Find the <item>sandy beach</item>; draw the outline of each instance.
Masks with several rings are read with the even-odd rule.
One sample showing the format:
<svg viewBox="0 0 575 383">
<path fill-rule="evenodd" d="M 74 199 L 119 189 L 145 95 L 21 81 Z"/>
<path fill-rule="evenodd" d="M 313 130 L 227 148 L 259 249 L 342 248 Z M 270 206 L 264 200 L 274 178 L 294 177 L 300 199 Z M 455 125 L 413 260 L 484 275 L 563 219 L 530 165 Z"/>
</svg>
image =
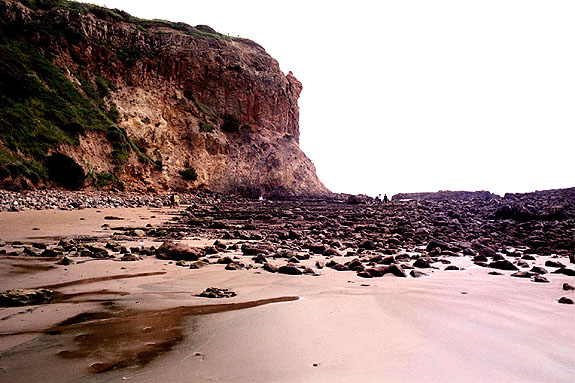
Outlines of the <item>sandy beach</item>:
<svg viewBox="0 0 575 383">
<path fill-rule="evenodd" d="M 57 265 L 50 257 L 0 256 L 0 289 L 49 287 L 61 294 L 52 304 L 0 308 L 0 380 L 8 382 L 110 382 L 123 381 L 154 382 L 160 380 L 171 382 L 445 382 L 463 381 L 480 382 L 572 382 L 575 376 L 575 306 L 557 304 L 558 297 L 575 295 L 562 290 L 563 283 L 573 283 L 573 277 L 559 274 L 546 275 L 551 283 L 542 284 L 519 278 L 508 278 L 509 270 L 493 276 L 467 258 L 452 258 L 459 271 L 431 270 L 426 278 L 398 278 L 388 275 L 382 278 L 364 279 L 352 273 L 325 268 L 316 275 L 294 276 L 268 273 L 259 269 L 228 271 L 222 263 L 196 269 L 176 266 L 175 262 L 150 257 L 134 262 L 106 259 L 77 258 L 70 266 Z M 62 211 L 34 211 L 0 213 L 0 238 L 5 241 L 37 242 L 78 235 L 106 237 L 111 230 L 102 230 L 106 216 L 123 217 L 111 225 L 131 226 L 160 225 L 179 212 L 174 209 L 130 209 Z M 196 296 L 211 285 L 237 292 L 234 298 L 210 299 Z M 187 241 L 198 246 L 213 243 L 213 238 Z M 145 247 L 162 243 L 145 237 Z M 540 256 L 535 263 L 542 266 L 549 257 Z M 316 256 L 301 262 L 312 267 Z M 238 250 L 228 250 L 230 256 L 242 256 Z M 335 256 L 337 262 L 347 257 Z"/>
</svg>

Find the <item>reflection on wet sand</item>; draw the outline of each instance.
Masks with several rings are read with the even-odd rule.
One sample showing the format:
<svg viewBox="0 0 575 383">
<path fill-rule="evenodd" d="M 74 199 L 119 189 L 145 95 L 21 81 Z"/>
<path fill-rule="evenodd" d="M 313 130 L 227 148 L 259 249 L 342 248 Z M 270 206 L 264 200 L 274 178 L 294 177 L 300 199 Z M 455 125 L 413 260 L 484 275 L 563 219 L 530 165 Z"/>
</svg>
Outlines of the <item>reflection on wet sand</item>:
<svg viewBox="0 0 575 383">
<path fill-rule="evenodd" d="M 60 346 L 57 354 L 60 358 L 82 360 L 86 362 L 85 368 L 91 373 L 99 373 L 119 368 L 144 366 L 155 358 L 169 350 L 184 339 L 184 320 L 190 316 L 211 314 L 256 307 L 273 303 L 293 301 L 299 297 L 287 296 L 239 303 L 192 306 L 182 306 L 169 309 L 155 310 L 137 310 L 124 308 L 113 302 L 106 302 L 103 311 L 81 313 L 43 331 L 46 337 L 57 337 L 57 342 Z"/>
</svg>

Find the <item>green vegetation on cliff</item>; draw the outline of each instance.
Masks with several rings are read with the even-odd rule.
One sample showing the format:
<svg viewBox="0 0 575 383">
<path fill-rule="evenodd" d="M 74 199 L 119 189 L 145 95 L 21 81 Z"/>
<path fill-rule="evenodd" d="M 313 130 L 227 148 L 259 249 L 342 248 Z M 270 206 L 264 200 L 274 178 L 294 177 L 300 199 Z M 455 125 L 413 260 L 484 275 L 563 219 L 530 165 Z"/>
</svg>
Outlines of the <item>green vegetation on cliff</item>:
<svg viewBox="0 0 575 383">
<path fill-rule="evenodd" d="M 0 175 L 25 176 L 32 174 L 34 179 L 45 181 L 47 175 L 38 161 L 42 161 L 52 148 L 62 143 L 77 144 L 78 136 L 87 130 L 107 131 L 113 124 L 99 108 L 98 102 L 104 105 L 92 85 L 87 81 L 81 81 L 82 86 L 78 87 L 36 49 L 24 42 L 2 38 L 0 44 L 0 140 L 3 146 L 4 155 L 0 155 L 0 167 L 4 168 Z M 86 93 L 100 101 L 96 102 L 87 97 Z"/>
</svg>

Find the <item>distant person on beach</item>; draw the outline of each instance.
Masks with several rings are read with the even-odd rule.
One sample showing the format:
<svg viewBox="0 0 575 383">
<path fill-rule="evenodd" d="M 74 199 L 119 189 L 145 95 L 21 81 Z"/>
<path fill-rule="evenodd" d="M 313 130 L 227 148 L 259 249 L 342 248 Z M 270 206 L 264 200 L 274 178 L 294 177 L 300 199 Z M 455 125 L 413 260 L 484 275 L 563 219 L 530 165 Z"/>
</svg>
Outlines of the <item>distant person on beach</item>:
<svg viewBox="0 0 575 383">
<path fill-rule="evenodd" d="M 383 202 L 386 203 L 390 202 L 389 201 L 389 200 L 386 194 L 384 194 Z"/>
<path fill-rule="evenodd" d="M 375 198 L 375 201 L 377 205 L 381 205 L 382 201 L 381 198 L 381 194 L 377 194 L 379 195 Z"/>
<path fill-rule="evenodd" d="M 263 195 L 260 195 L 259 199 L 260 205 L 261 206 L 265 205 L 264 204 L 264 199 Z"/>
<path fill-rule="evenodd" d="M 170 206 L 175 207 L 179 205 L 179 197 L 176 193 L 170 195 Z"/>
</svg>

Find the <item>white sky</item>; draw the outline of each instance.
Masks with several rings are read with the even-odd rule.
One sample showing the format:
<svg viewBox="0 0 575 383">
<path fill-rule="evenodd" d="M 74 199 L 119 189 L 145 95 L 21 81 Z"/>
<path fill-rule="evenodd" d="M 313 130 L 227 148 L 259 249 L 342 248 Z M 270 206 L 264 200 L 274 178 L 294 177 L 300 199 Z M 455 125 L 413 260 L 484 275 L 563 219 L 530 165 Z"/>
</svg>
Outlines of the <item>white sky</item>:
<svg viewBox="0 0 575 383">
<path fill-rule="evenodd" d="M 331 191 L 368 194 L 447 190 L 488 190 L 499 194 L 575 186 L 575 0 L 460 0 L 300 1 L 229 0 L 211 1 L 88 0 L 92 3 L 125 10 L 134 16 L 186 22 L 191 25 L 206 24 L 223 33 L 248 38 L 260 44 L 277 60 L 285 73 L 291 70 L 304 86 L 300 101 L 300 146 L 315 164 L 319 177 Z"/>
</svg>

